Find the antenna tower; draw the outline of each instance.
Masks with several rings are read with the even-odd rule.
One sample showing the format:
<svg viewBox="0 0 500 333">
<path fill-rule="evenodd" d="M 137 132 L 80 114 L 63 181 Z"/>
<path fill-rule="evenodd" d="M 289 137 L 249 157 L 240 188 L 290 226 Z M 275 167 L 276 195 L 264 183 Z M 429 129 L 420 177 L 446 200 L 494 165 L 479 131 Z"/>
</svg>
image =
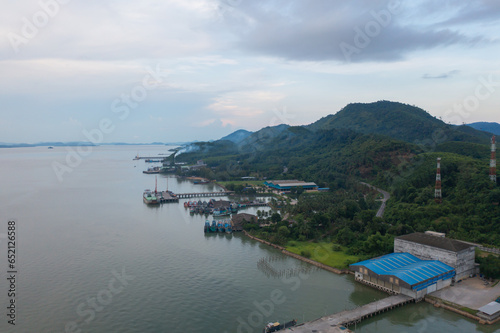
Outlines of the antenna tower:
<svg viewBox="0 0 500 333">
<path fill-rule="evenodd" d="M 441 179 L 441 166 L 440 168 L 441 157 L 437 158 L 437 170 L 436 175 L 435 194 L 435 202 L 437 203 L 441 203 L 442 201 Z"/>
<path fill-rule="evenodd" d="M 494 182 L 495 183 L 497 182 L 496 169 L 496 149 L 495 136 L 493 135 L 491 139 L 491 149 L 490 168 L 490 180 Z"/>
</svg>

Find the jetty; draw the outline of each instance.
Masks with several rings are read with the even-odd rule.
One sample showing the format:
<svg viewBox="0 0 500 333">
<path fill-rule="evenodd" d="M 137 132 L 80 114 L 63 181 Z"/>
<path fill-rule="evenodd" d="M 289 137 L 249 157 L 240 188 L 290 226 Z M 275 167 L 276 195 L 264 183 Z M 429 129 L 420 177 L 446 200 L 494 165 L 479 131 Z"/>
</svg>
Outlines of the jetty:
<svg viewBox="0 0 500 333">
<path fill-rule="evenodd" d="M 186 198 L 201 197 L 220 196 L 226 196 L 230 195 L 234 193 L 234 191 L 222 191 L 218 192 L 208 192 L 188 193 L 182 193 L 176 194 L 177 197 L 181 199 Z"/>
<path fill-rule="evenodd" d="M 132 159 L 134 160 L 148 159 L 155 160 L 162 160 L 166 158 L 165 156 L 137 156 Z"/>
<path fill-rule="evenodd" d="M 320 332 L 325 333 L 342 332 L 345 328 L 359 323 L 363 320 L 406 304 L 415 302 L 415 298 L 399 294 L 401 295 L 392 296 L 376 301 L 354 309 L 344 311 L 328 316 L 323 317 L 288 329 L 288 331 L 300 333 L 305 333 Z"/>
</svg>

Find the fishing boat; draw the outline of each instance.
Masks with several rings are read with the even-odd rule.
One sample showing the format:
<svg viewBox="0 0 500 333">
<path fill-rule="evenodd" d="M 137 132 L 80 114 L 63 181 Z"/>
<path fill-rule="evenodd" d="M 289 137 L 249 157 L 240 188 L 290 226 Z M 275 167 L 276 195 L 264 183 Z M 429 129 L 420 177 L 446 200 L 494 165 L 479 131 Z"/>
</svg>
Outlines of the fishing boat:
<svg viewBox="0 0 500 333">
<path fill-rule="evenodd" d="M 297 323 L 297 321 L 295 319 L 284 324 L 280 324 L 279 322 L 271 323 L 267 324 L 263 331 L 263 333 L 277 332 L 277 331 L 295 326 Z"/>
<path fill-rule="evenodd" d="M 231 211 L 224 208 L 220 208 L 222 209 L 215 209 L 213 213 L 214 216 L 229 216 L 231 213 Z"/>
<path fill-rule="evenodd" d="M 234 202 L 230 204 L 230 207 L 231 213 L 236 214 L 238 211 L 238 204 L 235 202 Z"/>
<path fill-rule="evenodd" d="M 230 222 L 226 221 L 225 220 L 224 227 L 226 233 L 231 233 L 232 229 L 231 231 L 231 227 Z"/>
<path fill-rule="evenodd" d="M 217 232 L 217 225 L 215 220 L 213 220 L 209 230 L 211 231 L 209 232 Z"/>
<path fill-rule="evenodd" d="M 206 220 L 205 223 L 204 227 L 204 231 L 205 233 L 209 232 L 210 225 L 210 221 L 208 220 Z"/>
<path fill-rule="evenodd" d="M 225 231 L 222 221 L 219 221 L 217 224 L 217 232 L 219 232 L 223 233 Z"/>
</svg>

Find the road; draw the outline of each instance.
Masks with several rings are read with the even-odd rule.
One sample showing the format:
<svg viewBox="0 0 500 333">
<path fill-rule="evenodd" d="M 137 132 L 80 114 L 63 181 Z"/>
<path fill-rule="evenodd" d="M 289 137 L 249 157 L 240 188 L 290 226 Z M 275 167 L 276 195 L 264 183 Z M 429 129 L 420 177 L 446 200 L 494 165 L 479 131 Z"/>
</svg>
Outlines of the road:
<svg viewBox="0 0 500 333">
<path fill-rule="evenodd" d="M 389 201 L 390 195 L 388 192 L 381 189 L 375 187 L 367 183 L 361 182 L 360 183 L 368 187 L 377 191 L 383 195 L 383 199 L 381 199 L 381 203 L 382 202 L 380 207 L 376 214 L 376 217 L 382 217 L 384 213 L 386 207 L 386 203 L 388 199 Z"/>
</svg>

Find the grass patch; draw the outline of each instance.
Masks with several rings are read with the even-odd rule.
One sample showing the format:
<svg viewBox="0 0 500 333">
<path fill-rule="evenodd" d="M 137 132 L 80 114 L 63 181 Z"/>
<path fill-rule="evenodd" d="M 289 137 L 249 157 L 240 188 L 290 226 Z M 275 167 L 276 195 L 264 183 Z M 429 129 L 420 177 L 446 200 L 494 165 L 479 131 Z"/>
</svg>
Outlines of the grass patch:
<svg viewBox="0 0 500 333">
<path fill-rule="evenodd" d="M 467 312 L 473 315 L 476 315 L 478 311 L 479 310 L 475 310 L 467 307 L 460 307 L 459 309 L 462 311 Z"/>
<path fill-rule="evenodd" d="M 258 185 L 264 186 L 264 182 L 263 181 L 255 180 L 246 180 L 242 181 L 217 181 L 216 183 L 221 185 L 224 186 L 225 186 L 232 183 L 232 184 L 237 185 L 249 185 L 260 186 Z"/>
<path fill-rule="evenodd" d="M 476 310 L 463 306 L 459 305 L 455 303 L 437 298 L 432 298 L 438 300 L 444 304 L 452 307 L 457 309 L 471 314 L 475 316 L 477 314 L 478 310 Z"/>
<path fill-rule="evenodd" d="M 349 255 L 345 254 L 346 248 L 342 246 L 340 251 L 333 251 L 333 243 L 329 242 L 312 243 L 312 242 L 291 241 L 287 244 L 286 249 L 291 252 L 300 255 L 305 256 L 313 260 L 329 266 L 341 269 L 348 268 L 348 265 L 362 260 L 361 256 Z"/>
</svg>

